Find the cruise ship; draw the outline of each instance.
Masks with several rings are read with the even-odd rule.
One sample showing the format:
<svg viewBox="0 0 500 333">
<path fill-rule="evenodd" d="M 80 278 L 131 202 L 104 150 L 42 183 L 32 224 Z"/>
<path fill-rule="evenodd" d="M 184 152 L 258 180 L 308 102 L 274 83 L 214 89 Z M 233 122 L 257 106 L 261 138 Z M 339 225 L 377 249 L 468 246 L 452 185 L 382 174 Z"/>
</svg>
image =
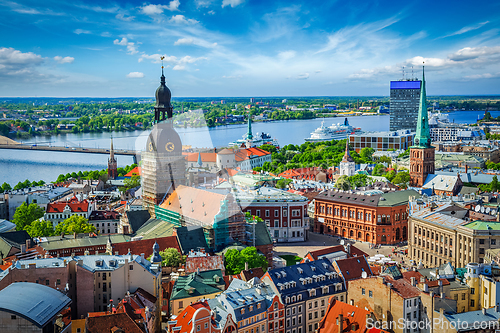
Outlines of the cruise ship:
<svg viewBox="0 0 500 333">
<path fill-rule="evenodd" d="M 278 143 L 277 139 L 273 138 L 270 134 L 262 132 L 263 133 L 258 133 L 254 137 L 252 133 L 251 123 L 251 119 L 249 116 L 248 123 L 248 132 L 243 135 L 241 139 L 236 140 L 229 143 L 228 146 L 234 146 L 243 147 L 241 146 L 257 147 L 266 144 L 275 145 L 273 146 L 279 147 L 279 143 Z"/>
<path fill-rule="evenodd" d="M 304 140 L 310 142 L 329 141 L 335 139 L 335 140 L 347 138 L 348 134 L 360 133 L 362 129 L 358 128 L 354 128 L 350 126 L 347 118 L 345 118 L 344 123 L 340 123 L 334 124 L 328 127 L 324 127 L 324 120 L 321 125 L 321 126 L 312 132 L 310 137 Z"/>
</svg>

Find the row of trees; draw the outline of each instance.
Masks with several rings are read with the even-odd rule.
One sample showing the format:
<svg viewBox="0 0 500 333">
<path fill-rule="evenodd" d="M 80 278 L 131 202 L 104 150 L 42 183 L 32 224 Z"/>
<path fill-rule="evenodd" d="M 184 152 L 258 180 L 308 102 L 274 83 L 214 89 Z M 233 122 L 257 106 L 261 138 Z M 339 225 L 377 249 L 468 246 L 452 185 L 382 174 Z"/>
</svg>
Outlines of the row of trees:
<svg viewBox="0 0 500 333">
<path fill-rule="evenodd" d="M 95 180 L 100 179 L 104 181 L 104 177 L 107 181 L 107 168 L 102 170 L 84 171 L 75 172 L 64 174 L 59 175 L 56 181 L 57 183 L 66 181 L 71 178 L 78 179 L 78 178 L 83 179 L 90 179 Z M 117 169 L 118 175 L 120 177 L 124 176 L 138 165 L 136 164 L 132 164 L 125 167 L 121 167 Z"/>
<path fill-rule="evenodd" d="M 35 203 L 28 204 L 24 203 L 17 208 L 12 221 L 16 224 L 16 230 L 26 230 L 31 237 L 45 237 L 63 234 L 86 233 L 93 232 L 96 230 L 94 226 L 88 223 L 88 220 L 81 216 L 74 215 L 60 223 L 54 228 L 51 221 L 40 220 L 45 214 L 44 210 Z"/>
</svg>

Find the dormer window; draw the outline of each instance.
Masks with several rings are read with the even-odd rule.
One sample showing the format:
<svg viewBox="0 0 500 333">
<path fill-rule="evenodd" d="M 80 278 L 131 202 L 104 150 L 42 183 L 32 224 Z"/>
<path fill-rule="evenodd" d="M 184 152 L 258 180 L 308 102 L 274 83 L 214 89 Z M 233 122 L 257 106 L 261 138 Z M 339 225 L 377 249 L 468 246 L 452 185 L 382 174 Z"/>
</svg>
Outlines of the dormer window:
<svg viewBox="0 0 500 333">
<path fill-rule="evenodd" d="M 245 312 L 245 308 L 242 308 L 241 311 L 242 316 Z"/>
</svg>

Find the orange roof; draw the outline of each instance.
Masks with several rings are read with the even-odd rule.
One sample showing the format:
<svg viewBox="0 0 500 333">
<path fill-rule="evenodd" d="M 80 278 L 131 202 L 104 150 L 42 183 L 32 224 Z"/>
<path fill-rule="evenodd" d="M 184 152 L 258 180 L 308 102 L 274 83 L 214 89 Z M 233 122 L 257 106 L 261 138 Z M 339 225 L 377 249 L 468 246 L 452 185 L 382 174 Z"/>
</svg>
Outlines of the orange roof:
<svg viewBox="0 0 500 333">
<path fill-rule="evenodd" d="M 220 202 L 226 198 L 225 195 L 182 185 L 179 185 L 176 189 L 160 206 L 160 207 L 198 221 L 202 222 L 203 225 L 212 225 L 215 216 L 220 210 Z"/>
<path fill-rule="evenodd" d="M 62 213 L 66 207 L 67 205 L 71 211 L 71 212 L 75 213 L 80 212 L 88 212 L 88 210 L 89 204 L 87 200 L 79 201 L 74 195 L 69 201 L 65 202 L 56 202 L 48 203 L 46 212 L 49 213 Z"/>
<path fill-rule="evenodd" d="M 260 157 L 272 154 L 268 152 L 259 148 L 248 148 L 246 149 L 242 149 L 235 152 L 235 160 L 238 162 L 256 157 Z"/>
<path fill-rule="evenodd" d="M 339 325 L 336 321 L 342 313 L 343 319 L 343 329 L 349 329 L 349 332 L 358 333 L 365 333 L 367 329 L 366 325 L 367 323 L 367 315 L 371 315 L 371 313 L 364 309 L 338 301 L 332 296 L 330 299 L 330 305 L 326 314 L 319 324 L 318 333 L 322 333 L 339 332 Z M 375 331 L 369 331 L 375 333 L 386 332 L 377 328 Z"/>
<path fill-rule="evenodd" d="M 201 155 L 202 162 L 206 162 L 215 163 L 216 161 L 216 153 L 212 152 L 208 153 L 201 153 Z M 185 158 L 189 162 L 197 162 L 198 160 L 198 156 L 200 153 L 188 153 Z"/>
<path fill-rule="evenodd" d="M 193 324 L 193 317 L 199 309 L 205 308 L 207 312 L 207 316 L 211 314 L 211 309 L 206 301 L 199 301 L 188 306 L 179 314 L 175 320 L 175 324 L 170 327 L 180 327 L 179 331 L 184 332 L 190 332 L 194 331 Z M 196 320 L 204 319 L 202 318 L 206 316 L 195 318 L 195 323 L 197 322 Z"/>
<path fill-rule="evenodd" d="M 124 177 L 130 177 L 135 176 L 142 175 L 142 169 L 139 167 L 137 166 L 134 168 L 125 175 Z"/>
<path fill-rule="evenodd" d="M 232 177 L 238 173 L 240 171 L 229 168 L 227 168 L 226 170 L 229 176 Z"/>
</svg>

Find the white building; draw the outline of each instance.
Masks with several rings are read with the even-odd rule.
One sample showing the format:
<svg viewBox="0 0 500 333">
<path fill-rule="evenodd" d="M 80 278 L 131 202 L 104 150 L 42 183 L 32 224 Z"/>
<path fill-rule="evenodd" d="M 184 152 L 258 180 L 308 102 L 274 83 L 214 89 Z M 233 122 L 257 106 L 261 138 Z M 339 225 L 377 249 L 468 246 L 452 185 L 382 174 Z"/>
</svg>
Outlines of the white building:
<svg viewBox="0 0 500 333">
<path fill-rule="evenodd" d="M 340 163 L 340 175 L 345 175 L 349 177 L 354 175 L 355 173 L 355 163 L 351 156 L 350 157 L 349 148 L 349 140 L 347 140 L 346 143 L 346 149 L 345 154 L 341 162 Z"/>
</svg>

